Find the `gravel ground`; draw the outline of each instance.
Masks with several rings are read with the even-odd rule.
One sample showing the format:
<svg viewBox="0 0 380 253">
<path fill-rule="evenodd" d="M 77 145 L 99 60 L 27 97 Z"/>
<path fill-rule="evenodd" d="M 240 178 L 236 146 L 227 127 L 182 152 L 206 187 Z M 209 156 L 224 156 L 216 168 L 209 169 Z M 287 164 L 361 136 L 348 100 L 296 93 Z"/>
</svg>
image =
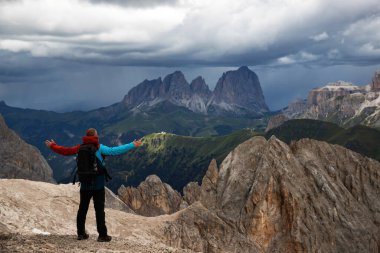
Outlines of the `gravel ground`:
<svg viewBox="0 0 380 253">
<path fill-rule="evenodd" d="M 142 242 L 133 240 L 133 238 L 129 239 L 121 238 L 112 238 L 112 241 L 108 243 L 100 242 L 96 242 L 97 236 L 91 234 L 89 240 L 77 241 L 75 235 L 32 235 L 10 234 L 0 234 L 0 253 L 17 253 L 21 252 L 34 253 L 40 252 L 49 253 L 73 252 L 78 253 L 90 252 L 99 253 L 173 253 L 190 253 L 194 251 L 173 248 L 166 246 L 168 245 L 154 243 L 147 241 Z"/>
</svg>

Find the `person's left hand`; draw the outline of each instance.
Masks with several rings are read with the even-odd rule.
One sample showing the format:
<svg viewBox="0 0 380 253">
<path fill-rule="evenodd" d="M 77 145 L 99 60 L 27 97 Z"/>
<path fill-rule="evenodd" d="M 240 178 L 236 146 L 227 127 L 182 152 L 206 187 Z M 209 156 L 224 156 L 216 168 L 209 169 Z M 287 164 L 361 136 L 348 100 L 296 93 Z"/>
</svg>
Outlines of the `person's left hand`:
<svg viewBox="0 0 380 253">
<path fill-rule="evenodd" d="M 138 147 L 142 145 L 142 143 L 141 139 L 137 140 L 135 139 L 133 142 L 133 145 L 134 143 L 135 147 Z"/>
<path fill-rule="evenodd" d="M 50 147 L 54 144 L 56 144 L 54 140 L 52 138 L 51 140 L 47 140 L 46 139 L 45 144 L 48 148 L 52 148 Z"/>
</svg>

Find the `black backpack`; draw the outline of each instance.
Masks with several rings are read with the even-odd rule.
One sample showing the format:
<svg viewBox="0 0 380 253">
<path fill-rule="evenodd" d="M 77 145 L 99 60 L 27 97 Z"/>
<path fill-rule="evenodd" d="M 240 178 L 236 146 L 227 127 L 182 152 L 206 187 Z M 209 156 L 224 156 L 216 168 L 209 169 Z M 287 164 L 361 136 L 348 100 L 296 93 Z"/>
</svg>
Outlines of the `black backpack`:
<svg viewBox="0 0 380 253">
<path fill-rule="evenodd" d="M 95 155 L 98 149 L 95 145 L 91 144 L 81 144 L 79 150 L 77 157 L 76 166 L 77 170 L 73 180 L 73 184 L 75 184 L 76 176 L 77 174 L 80 183 L 90 184 L 94 184 L 97 176 L 105 174 L 107 183 L 109 179 L 113 179 L 109 175 L 107 170 L 99 159 Z"/>
</svg>

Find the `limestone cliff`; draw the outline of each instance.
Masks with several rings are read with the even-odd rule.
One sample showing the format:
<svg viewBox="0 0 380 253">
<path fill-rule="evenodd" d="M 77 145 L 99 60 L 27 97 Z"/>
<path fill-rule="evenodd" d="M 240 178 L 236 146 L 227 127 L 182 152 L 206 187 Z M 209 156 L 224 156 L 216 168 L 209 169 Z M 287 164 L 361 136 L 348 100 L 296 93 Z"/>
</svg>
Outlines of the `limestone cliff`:
<svg viewBox="0 0 380 253">
<path fill-rule="evenodd" d="M 380 76 L 378 71 L 373 76 L 371 84 L 363 86 L 357 86 L 347 82 L 339 81 L 335 83 L 330 83 L 325 86 L 311 90 L 306 101 L 297 101 L 290 104 L 283 112 L 289 119 L 297 119 L 301 118 L 322 120 L 335 123 L 345 127 L 353 127 L 351 126 L 362 124 L 373 127 L 380 128 Z"/>
</svg>

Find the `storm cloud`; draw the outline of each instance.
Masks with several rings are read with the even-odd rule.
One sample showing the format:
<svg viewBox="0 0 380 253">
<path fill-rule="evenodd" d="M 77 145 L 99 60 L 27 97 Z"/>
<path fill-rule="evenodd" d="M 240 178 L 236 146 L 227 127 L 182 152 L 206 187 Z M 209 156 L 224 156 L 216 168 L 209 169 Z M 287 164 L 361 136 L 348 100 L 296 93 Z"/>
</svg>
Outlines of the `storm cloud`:
<svg viewBox="0 0 380 253">
<path fill-rule="evenodd" d="M 105 83 L 115 86 L 114 96 L 136 84 L 145 78 L 163 76 L 177 69 L 190 73 L 200 72 L 205 74 L 210 86 L 214 85 L 217 72 L 246 64 L 265 73 L 289 73 L 295 76 L 303 76 L 296 71 L 306 70 L 311 75 L 318 76 L 318 70 L 325 74 L 329 73 L 325 80 L 335 81 L 338 77 L 333 71 L 321 70 L 327 68 L 333 70 L 338 66 L 350 72 L 355 68 L 363 72 L 357 74 L 359 82 L 367 82 L 364 76 L 380 67 L 380 6 L 377 0 L 348 1 L 306 0 L 238 0 L 234 1 L 224 0 L 132 0 L 128 1 L 116 0 L 1 0 L 0 7 L 0 99 L 15 101 L 9 98 L 22 86 L 25 91 L 32 87 L 58 87 L 63 84 L 66 89 L 84 90 L 89 83 L 101 90 Z M 279 74 L 274 78 L 267 78 L 273 81 L 284 78 Z M 99 81 L 99 73 L 103 73 L 105 82 Z M 265 87 L 275 87 L 270 83 L 262 83 Z M 295 83 L 303 91 L 305 84 Z M 73 95 L 73 100 L 81 102 L 80 98 Z M 275 90 L 263 88 L 269 94 Z M 293 98 L 289 93 L 286 100 Z M 116 97 L 110 95 L 108 101 Z"/>
<path fill-rule="evenodd" d="M 300 63 L 317 64 L 333 64 L 352 63 L 369 64 L 380 59 L 380 6 L 376 0 L 351 1 L 300 0 L 296 1 L 282 1 L 242 0 L 230 2 L 226 0 L 210 1 L 194 0 L 172 1 L 132 1 L 70 0 L 60 1 L 38 0 L 25 0 L 21 1 L 1 1 L 0 6 L 0 49 L 15 52 L 26 52 L 35 57 L 61 57 L 67 59 L 121 65 L 167 66 L 199 64 L 208 65 L 283 65 Z M 138 8 L 137 3 L 143 4 L 146 8 Z"/>
</svg>

